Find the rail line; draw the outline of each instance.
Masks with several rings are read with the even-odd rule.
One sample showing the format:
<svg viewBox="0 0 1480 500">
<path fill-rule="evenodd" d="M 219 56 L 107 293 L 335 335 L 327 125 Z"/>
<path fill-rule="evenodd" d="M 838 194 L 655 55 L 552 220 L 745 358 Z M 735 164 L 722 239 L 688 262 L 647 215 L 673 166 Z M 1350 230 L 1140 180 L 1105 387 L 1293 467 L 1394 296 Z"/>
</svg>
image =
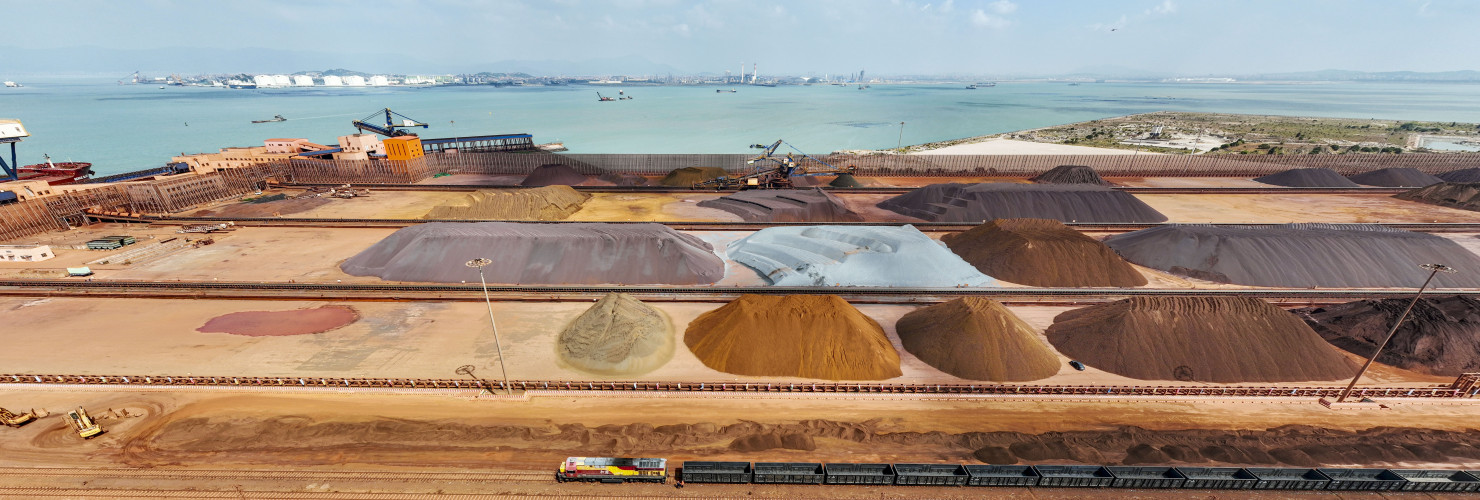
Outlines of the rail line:
<svg viewBox="0 0 1480 500">
<path fill-rule="evenodd" d="M 470 472 L 350 471 L 275 470 L 253 469 L 164 469 L 31 467 L 0 467 L 0 475 L 17 474 L 28 476 L 46 476 L 61 477 L 76 476 L 92 478 L 182 479 L 240 480 L 247 479 L 256 480 L 365 481 L 452 481 L 486 483 L 501 482 L 531 482 L 554 483 L 552 473 L 541 471 L 488 471 Z"/>
<path fill-rule="evenodd" d="M 1369 187 L 1284 187 L 1270 186 L 1186 187 L 1112 186 L 1111 189 L 1132 193 L 1159 194 L 1397 194 L 1415 188 Z M 489 189 L 528 189 L 520 186 L 485 184 L 462 184 L 458 185 L 351 183 L 350 188 L 389 191 L 433 191 L 462 192 Z M 576 190 L 592 193 L 732 193 L 738 190 L 695 189 L 687 187 L 667 186 L 570 186 Z M 919 188 L 919 186 L 887 186 L 842 188 L 826 186 L 815 186 L 831 193 L 864 194 L 902 194 Z M 303 183 L 287 183 L 274 186 L 286 188 L 340 188 L 347 184 Z M 950 182 L 950 178 L 942 178 L 941 182 Z"/>
<path fill-rule="evenodd" d="M 1031 395 L 1122 396 L 1276 397 L 1320 398 L 1338 396 L 1345 387 L 1317 386 L 1084 385 L 1011 384 L 958 384 L 803 382 L 721 382 L 513 380 L 506 384 L 498 380 L 399 378 L 288 377 L 236 376 L 0 374 L 0 384 L 192 387 L 198 386 L 313 388 L 333 389 L 376 388 L 443 390 L 453 389 L 538 391 L 694 393 L 812 393 L 968 395 L 1026 396 Z M 1370 398 L 1454 399 L 1474 397 L 1480 388 L 1463 375 L 1451 384 L 1420 387 L 1362 387 L 1353 392 L 1355 396 Z"/>
</svg>

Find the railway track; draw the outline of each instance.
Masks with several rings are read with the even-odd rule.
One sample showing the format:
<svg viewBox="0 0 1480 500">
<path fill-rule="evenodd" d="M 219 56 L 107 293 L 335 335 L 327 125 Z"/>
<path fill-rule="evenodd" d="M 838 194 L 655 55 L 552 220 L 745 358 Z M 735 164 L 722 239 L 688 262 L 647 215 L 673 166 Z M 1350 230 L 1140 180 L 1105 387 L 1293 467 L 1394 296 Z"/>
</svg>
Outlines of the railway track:
<svg viewBox="0 0 1480 500">
<path fill-rule="evenodd" d="M 849 383 L 841 382 L 745 382 L 699 381 L 694 382 L 636 381 L 513 380 L 508 382 L 465 379 L 228 376 L 0 374 L 0 384 L 93 386 L 218 387 L 267 387 L 338 390 L 364 388 L 390 388 L 404 390 L 535 391 L 544 392 L 553 391 L 599 393 L 744 393 L 811 394 L 899 394 L 967 396 L 1075 396 L 1130 397 L 1180 396 L 1258 398 L 1307 398 L 1336 397 L 1345 387 L 1320 386 L 1102 385 L 994 384 Z M 1451 385 L 1364 387 L 1352 392 L 1357 397 L 1393 399 L 1450 399 L 1474 397 L 1480 388 L 1461 376 Z"/>
<path fill-rule="evenodd" d="M 34 477 L 74 477 L 97 478 L 242 480 L 347 481 L 451 481 L 481 483 L 530 482 L 555 483 L 552 473 L 537 471 L 422 472 L 377 471 L 319 471 L 305 470 L 219 469 L 95 468 L 4 467 L 0 467 L 0 475 L 16 474 Z"/>
<path fill-rule="evenodd" d="M 1112 186 L 1111 189 L 1132 193 L 1159 194 L 1397 194 L 1414 188 L 1368 187 L 1345 187 L 1341 188 L 1319 187 L 1285 187 L 1270 186 L 1233 187 L 1172 187 Z M 464 192 L 488 189 L 525 189 L 519 186 L 484 184 L 458 185 L 382 184 L 370 183 L 349 183 L 350 188 L 386 191 L 425 191 Z M 686 187 L 662 186 L 570 186 L 576 190 L 591 193 L 732 193 L 738 190 L 695 189 Z M 920 187 L 892 186 L 844 188 L 825 186 L 816 186 L 826 191 L 837 194 L 902 194 Z M 276 186 L 284 188 L 340 188 L 346 184 L 289 183 Z M 940 183 L 953 182 L 953 178 L 941 178 Z"/>
</svg>

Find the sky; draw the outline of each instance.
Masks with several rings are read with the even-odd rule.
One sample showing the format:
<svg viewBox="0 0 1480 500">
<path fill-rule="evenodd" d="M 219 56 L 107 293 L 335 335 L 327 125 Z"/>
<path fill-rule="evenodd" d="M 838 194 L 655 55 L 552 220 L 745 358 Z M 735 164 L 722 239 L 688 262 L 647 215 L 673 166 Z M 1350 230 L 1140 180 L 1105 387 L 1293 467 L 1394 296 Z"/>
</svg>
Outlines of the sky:
<svg viewBox="0 0 1480 500">
<path fill-rule="evenodd" d="M 105 72 L 168 60 L 191 67 L 147 68 L 175 72 L 284 72 L 342 67 L 369 72 L 460 72 L 530 70 L 649 73 L 718 74 L 757 64 L 761 74 L 814 75 L 849 73 L 865 69 L 872 75 L 1049 75 L 1085 72 L 1199 76 L 1339 69 L 1366 71 L 1444 71 L 1480 69 L 1473 28 L 1480 24 L 1480 0 L 913 0 L 607 0 L 395 0 L 0 0 L 7 36 L 0 40 L 0 74 L 8 57 L 20 69 Z"/>
</svg>

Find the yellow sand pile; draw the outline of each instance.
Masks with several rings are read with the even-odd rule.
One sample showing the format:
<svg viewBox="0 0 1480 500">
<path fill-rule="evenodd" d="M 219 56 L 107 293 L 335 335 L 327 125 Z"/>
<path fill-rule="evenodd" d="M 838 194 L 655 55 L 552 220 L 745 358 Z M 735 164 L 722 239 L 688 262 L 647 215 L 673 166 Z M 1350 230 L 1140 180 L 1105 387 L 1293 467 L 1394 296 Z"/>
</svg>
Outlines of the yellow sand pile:
<svg viewBox="0 0 1480 500">
<path fill-rule="evenodd" d="M 460 203 L 434 207 L 423 219 L 536 220 L 562 220 L 579 210 L 584 202 L 592 196 L 565 185 L 554 185 L 537 188 L 482 190 L 468 194 Z"/>
</svg>

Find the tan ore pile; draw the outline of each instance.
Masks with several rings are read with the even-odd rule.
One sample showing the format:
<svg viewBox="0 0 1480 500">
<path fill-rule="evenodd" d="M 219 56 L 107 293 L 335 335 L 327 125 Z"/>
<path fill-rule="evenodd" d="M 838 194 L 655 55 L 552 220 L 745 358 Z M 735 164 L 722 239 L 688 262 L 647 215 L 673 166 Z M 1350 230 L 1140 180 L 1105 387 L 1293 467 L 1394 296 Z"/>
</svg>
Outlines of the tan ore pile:
<svg viewBox="0 0 1480 500">
<path fill-rule="evenodd" d="M 493 261 L 483 269 L 489 282 L 516 284 L 710 284 L 724 277 L 724 263 L 713 251 L 713 247 L 699 238 L 659 224 L 558 223 L 554 224 L 499 222 L 455 223 L 430 222 L 402 228 L 339 265 L 347 275 L 375 276 L 385 280 L 454 283 L 479 281 L 479 273 L 463 264 L 482 257 Z"/>
<path fill-rule="evenodd" d="M 1418 302 L 1377 359 L 1381 363 L 1432 375 L 1455 376 L 1468 372 L 1480 371 L 1480 300 L 1464 295 L 1426 296 Z M 1410 302 L 1409 298 L 1376 300 L 1372 299 L 1296 310 L 1322 337 L 1335 346 L 1365 358 L 1369 357 Z"/>
<path fill-rule="evenodd" d="M 458 203 L 434 207 L 422 219 L 475 219 L 498 220 L 563 220 L 580 209 L 582 205 L 592 195 L 577 191 L 569 186 L 559 185 L 534 188 L 483 190 L 471 193 Z"/>
<path fill-rule="evenodd" d="M 833 380 L 884 380 L 902 375 L 899 356 L 879 324 L 836 295 L 798 295 L 776 296 L 746 294 L 720 308 L 704 313 L 690 323 L 685 333 L 684 342 L 700 361 L 714 370 L 740 375 L 775 377 L 796 377 Z"/>
<path fill-rule="evenodd" d="M 1030 286 L 1053 287 L 1134 287 L 1148 284 L 1146 278 L 1108 246 L 1053 219 L 995 219 L 964 232 L 947 234 L 940 239 L 955 253 L 983 273 L 1001 280 Z"/>
<path fill-rule="evenodd" d="M 1327 343 L 1297 316 L 1259 299 L 1227 296 L 1223 297 L 1137 297 L 1060 313 L 1045 334 L 1059 352 L 1093 367 L 1124 376 L 1146 380 L 1174 380 L 1221 383 L 1317 381 L 1339 380 L 1353 376 L 1357 366 Z"/>
<path fill-rule="evenodd" d="M 562 331 L 557 340 L 557 350 L 561 361 L 583 372 L 612 376 L 639 375 L 657 369 L 671 359 L 675 346 L 672 326 L 666 315 L 629 295 L 620 293 L 609 293 L 575 319 Z"/>
<path fill-rule="evenodd" d="M 954 376 L 970 380 L 1005 382 L 1038 380 L 1054 375 L 1061 368 L 1058 356 L 1039 340 L 1033 329 L 998 302 L 978 297 L 967 297 L 919 309 L 903 316 L 896 324 L 896 330 L 906 350 L 929 365 Z"/>
</svg>

